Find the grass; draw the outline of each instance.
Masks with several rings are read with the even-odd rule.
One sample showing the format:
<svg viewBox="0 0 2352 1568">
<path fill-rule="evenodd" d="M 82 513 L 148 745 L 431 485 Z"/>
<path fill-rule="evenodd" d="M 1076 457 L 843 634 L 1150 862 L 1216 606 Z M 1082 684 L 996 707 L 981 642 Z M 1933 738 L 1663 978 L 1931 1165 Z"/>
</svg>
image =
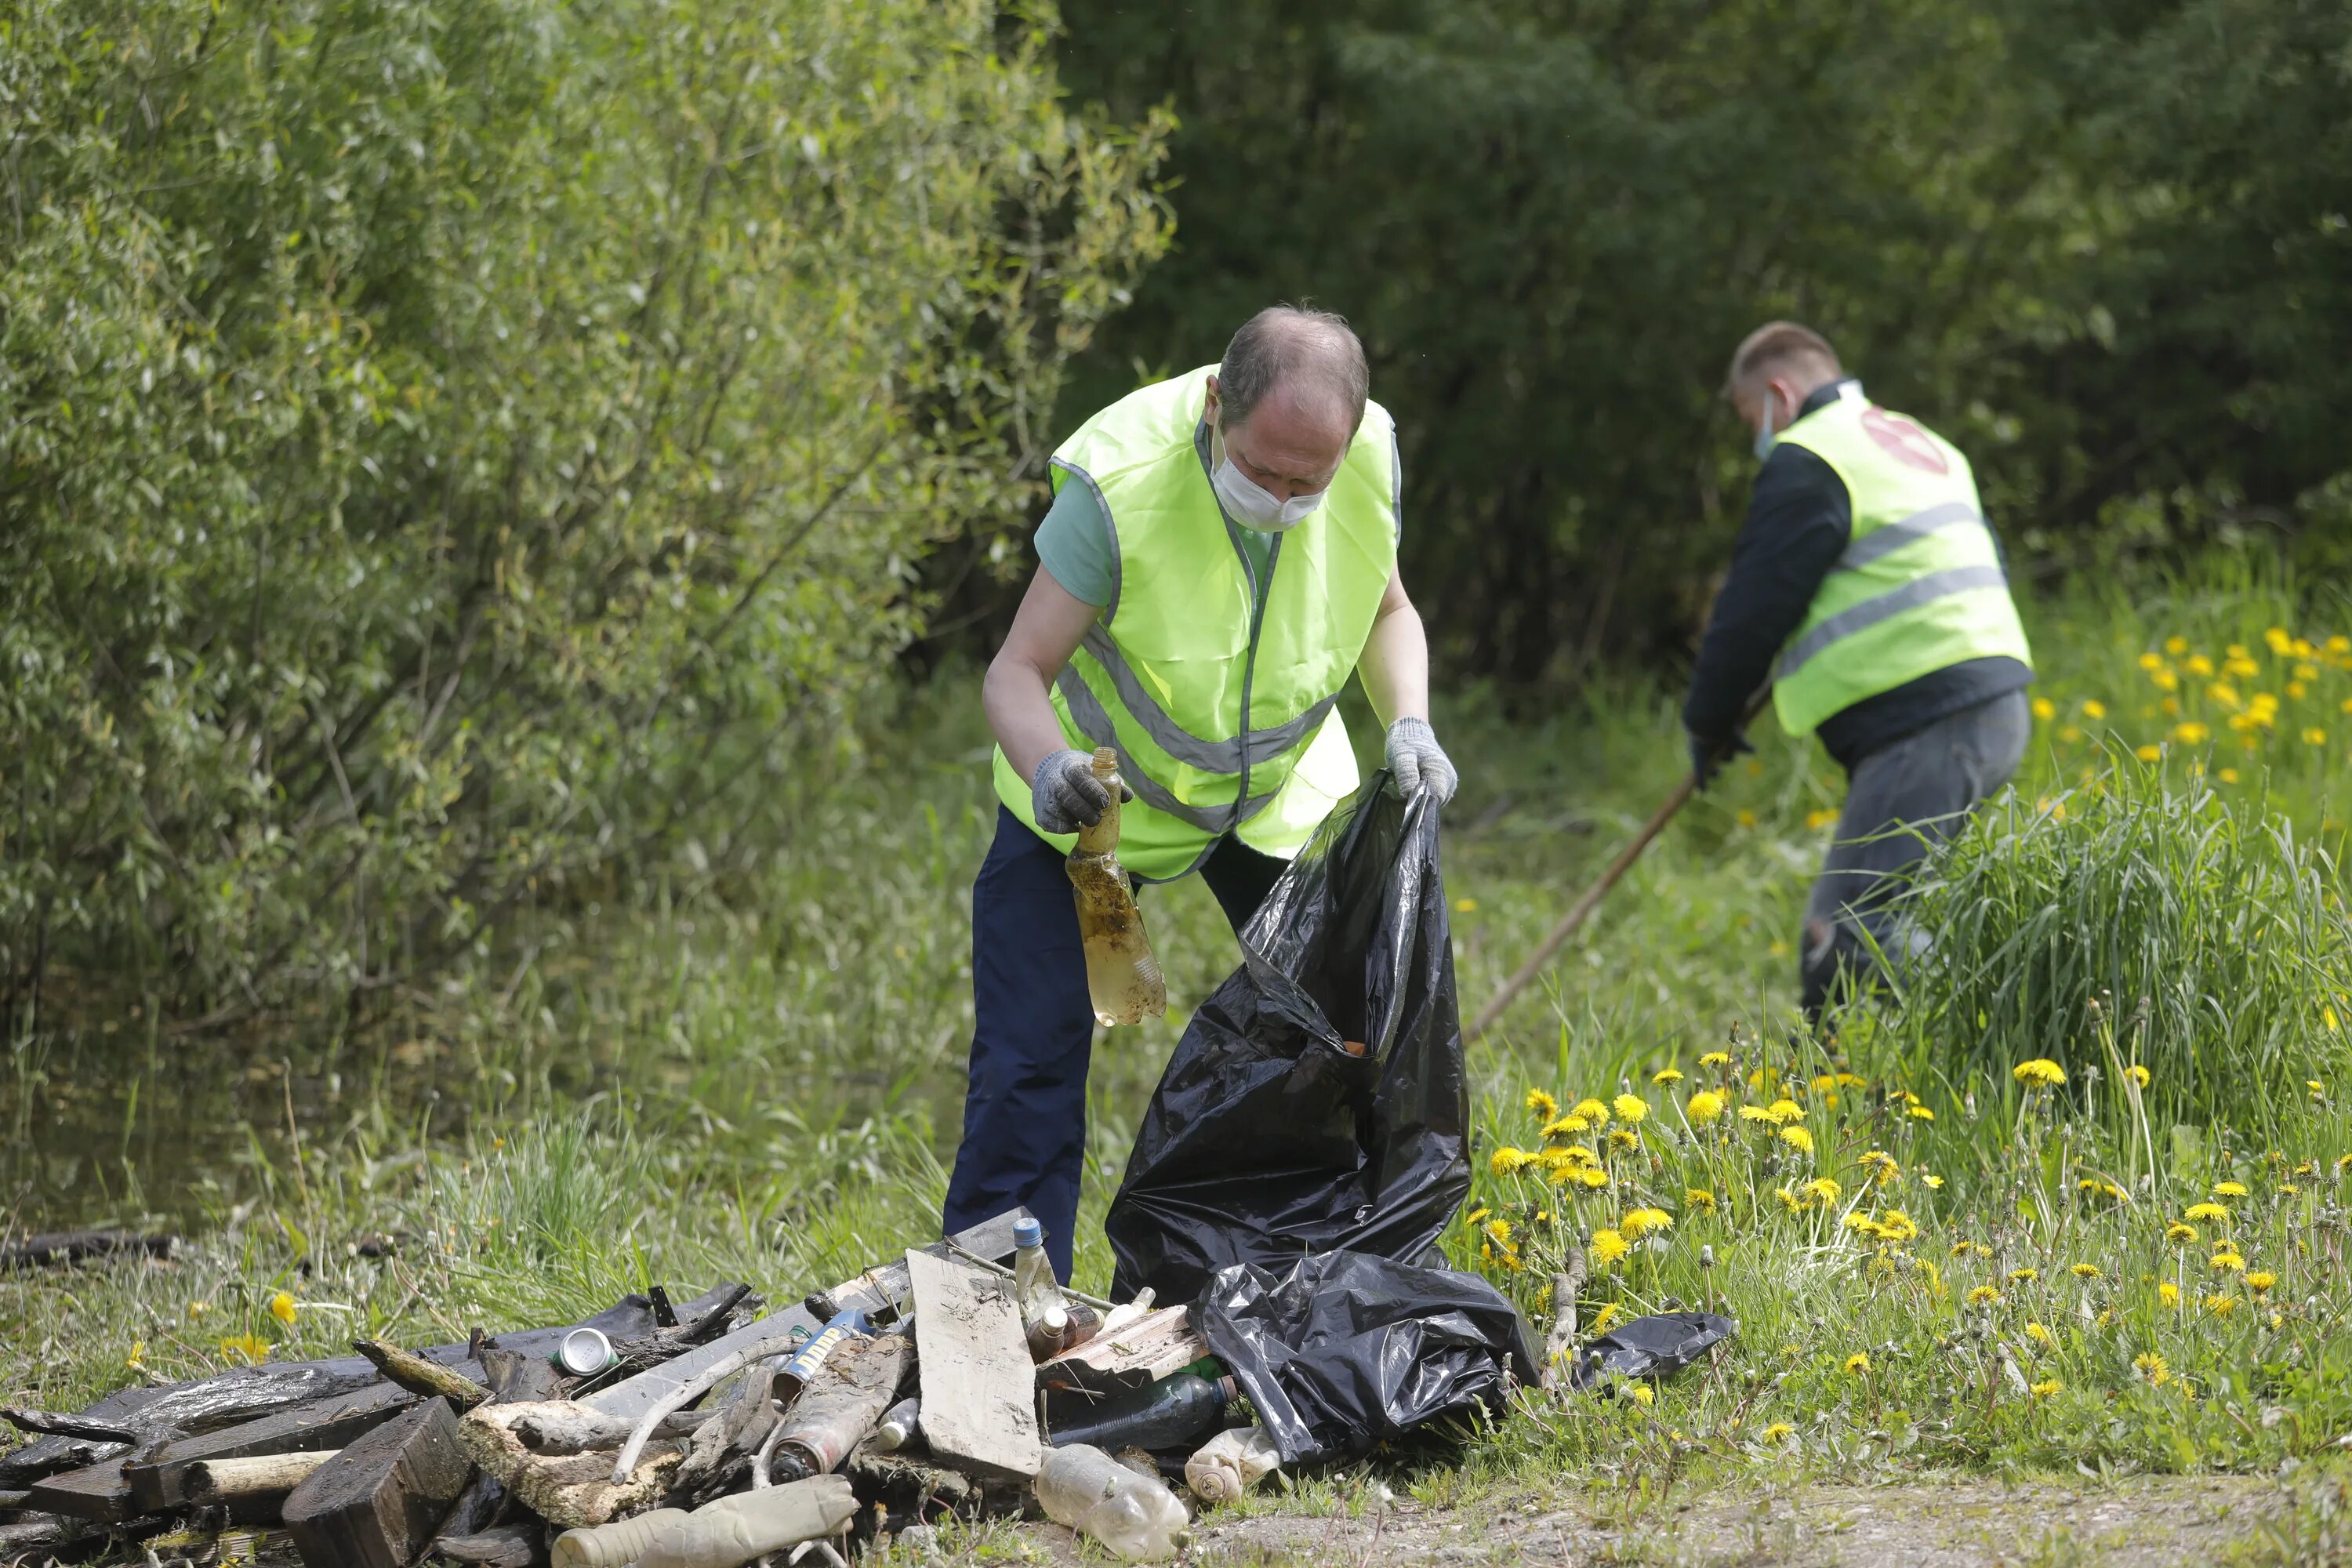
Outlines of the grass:
<svg viewBox="0 0 2352 1568">
<path fill-rule="evenodd" d="M 2297 721 L 2352 695 L 2352 661 L 2327 622 L 2294 632 L 2276 586 L 2243 581 L 2151 604 L 2081 599 L 2033 616 L 2050 713 L 2013 798 L 1965 839 L 1938 890 L 1948 938 L 1906 1014 L 1849 1016 L 1833 1048 L 1792 1042 L 1793 931 L 1842 785 L 1817 749 L 1761 727 L 1758 753 L 1691 806 L 1475 1058 L 1480 1143 L 1475 1203 L 1446 1245 L 1540 1310 L 1556 1253 L 1610 1231 L 1629 1247 L 1587 1288 L 1586 1316 L 1706 1300 L 1741 1320 L 1734 1350 L 1654 1394 L 1518 1410 L 1444 1462 L 1398 1460 L 1381 1473 L 1433 1508 L 1536 1485 L 1638 1511 L 1696 1487 L 1907 1474 L 2260 1470 L 2315 1454 L 2352 1424 L 2339 1158 L 2352 1150 L 2342 1111 L 2342 890 L 2333 798 L 2352 714 L 2311 745 Z M 823 795 L 796 804 L 794 841 L 749 882 L 680 867 L 628 898 L 572 910 L 403 1011 L 401 1028 L 180 1047 L 130 1016 L 10 1047 L 0 1098 L 15 1133 L 0 1163 L 20 1223 L 178 1218 L 196 1239 L 178 1264 L 0 1277 L 0 1394 L 72 1407 L 137 1376 L 191 1377 L 243 1354 L 325 1355 L 363 1332 L 416 1343 L 595 1309 L 625 1289 L 743 1278 L 777 1300 L 853 1273 L 935 1226 L 969 1026 L 967 889 L 993 824 L 968 679 L 909 699 Z M 1463 1000 L 1475 1008 L 1674 782 L 1682 762 L 1668 694 L 1625 681 L 1528 722 L 1470 693 L 1440 715 L 1465 779 L 1444 849 Z M 1235 962 L 1214 900 L 1191 882 L 1146 900 L 1175 1014 L 1097 1046 L 1078 1261 L 1082 1284 L 1108 1282 L 1099 1217 L 1181 1016 Z M 1547 1139 L 1528 1090 L 1646 1107 Z M 2275 688 L 2273 722 L 2232 728 L 2187 672 L 2202 651 L 2241 702 Z M 1607 1184 L 1556 1184 L 1543 1162 L 1499 1173 L 1498 1152 L 1589 1146 Z M 1367 1481 L 1359 1469 L 1255 1500 L 1256 1509 L 1358 1507 Z M 1739 1114 L 1789 1099 L 1812 1149 Z M 2341 1531 L 2339 1500 L 2317 1493 L 2284 1528 Z M 2063 1089 L 2029 1091 L 2010 1069 L 2038 1056 L 2063 1065 Z M 2224 1206 L 2190 1241 L 2166 1232 L 2203 1201 Z M 361 1258 L 355 1242 L 377 1231 L 402 1237 L 394 1258 Z M 1727 1101 L 1714 1122 L 1689 1117 L 1702 1087 Z M 1628 1238 L 1629 1210 L 1670 1219 Z"/>
</svg>

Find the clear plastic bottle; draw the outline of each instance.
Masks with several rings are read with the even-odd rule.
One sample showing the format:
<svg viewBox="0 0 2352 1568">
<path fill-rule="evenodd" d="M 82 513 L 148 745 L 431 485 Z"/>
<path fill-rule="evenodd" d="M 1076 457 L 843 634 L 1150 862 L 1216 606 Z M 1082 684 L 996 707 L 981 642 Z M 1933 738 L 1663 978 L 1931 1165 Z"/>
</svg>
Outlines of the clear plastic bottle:
<svg viewBox="0 0 2352 1568">
<path fill-rule="evenodd" d="M 1181 1501 L 1161 1482 L 1124 1467 L 1097 1447 L 1077 1445 L 1048 1451 L 1034 1482 L 1035 1496 L 1048 1516 L 1129 1560 L 1151 1561 L 1171 1557 L 1190 1543 L 1189 1518 Z"/>
<path fill-rule="evenodd" d="M 1109 801 L 1096 824 L 1081 829 L 1066 866 L 1074 889 L 1091 999 L 1099 1024 L 1107 1027 L 1139 1023 L 1142 1017 L 1164 1016 L 1166 1008 L 1165 979 L 1153 953 L 1128 874 L 1116 858 L 1122 789 L 1114 752 L 1105 747 L 1095 752 L 1091 765 L 1097 777 L 1108 786 Z"/>
<path fill-rule="evenodd" d="M 1041 1223 L 1032 1217 L 1016 1220 L 1013 1229 L 1015 1253 L 1013 1268 L 1014 1298 L 1025 1331 L 1034 1331 L 1053 1307 L 1066 1307 L 1066 1300 L 1043 1245 L 1044 1236 Z"/>
</svg>

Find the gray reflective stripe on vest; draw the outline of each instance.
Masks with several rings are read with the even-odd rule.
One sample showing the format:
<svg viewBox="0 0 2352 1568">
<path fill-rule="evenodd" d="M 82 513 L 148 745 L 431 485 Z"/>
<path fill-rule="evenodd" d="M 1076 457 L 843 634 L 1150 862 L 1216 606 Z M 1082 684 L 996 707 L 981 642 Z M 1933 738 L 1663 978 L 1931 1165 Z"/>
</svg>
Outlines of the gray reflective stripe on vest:
<svg viewBox="0 0 2352 1568">
<path fill-rule="evenodd" d="M 1855 570 L 1942 530 L 1965 525 L 1986 526 L 1977 508 L 1966 502 L 1951 502 L 1935 506 L 1887 524 L 1851 542 L 1836 563 L 1836 570 Z"/>
<path fill-rule="evenodd" d="M 1787 678 L 1830 646 L 1900 614 L 1939 598 L 1981 589 L 2007 587 L 2005 575 L 1999 566 L 1979 564 L 1928 573 L 1895 589 L 1853 605 L 1823 621 L 1786 649 L 1775 668 L 1775 679 Z"/>
<path fill-rule="evenodd" d="M 1113 748 L 1119 759 L 1122 779 L 1141 801 L 1201 830 L 1214 835 L 1231 831 L 1271 804 L 1276 793 L 1271 791 L 1234 806 L 1203 810 L 1185 804 L 1150 777 L 1119 742 L 1112 721 L 1092 690 L 1076 672 L 1066 666 L 1056 683 L 1081 733 L 1098 746 Z"/>
<path fill-rule="evenodd" d="M 1249 766 L 1258 767 L 1283 754 L 1313 731 L 1337 703 L 1338 692 L 1320 699 L 1304 712 L 1276 728 L 1250 731 L 1245 738 L 1210 742 L 1192 734 L 1175 723 L 1146 689 L 1099 623 L 1087 631 L 1081 646 L 1107 671 L 1124 707 L 1156 744 L 1176 760 L 1206 772 L 1235 775 L 1241 772 L 1245 749 Z"/>
</svg>

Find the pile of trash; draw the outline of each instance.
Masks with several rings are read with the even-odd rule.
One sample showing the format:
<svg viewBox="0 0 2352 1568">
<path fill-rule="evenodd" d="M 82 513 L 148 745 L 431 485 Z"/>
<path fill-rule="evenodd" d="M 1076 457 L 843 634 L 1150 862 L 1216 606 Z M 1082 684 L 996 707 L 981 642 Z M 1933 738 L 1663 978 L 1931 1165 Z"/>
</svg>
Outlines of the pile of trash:
<svg viewBox="0 0 2352 1568">
<path fill-rule="evenodd" d="M 1187 1543 L 1192 1508 L 1236 1500 L 1274 1471 L 1341 1460 L 1480 1409 L 1498 1415 L 1512 1388 L 1544 1381 L 1565 1390 L 1668 1373 L 1707 1352 L 1733 1326 L 1706 1312 L 1638 1320 L 1586 1346 L 1574 1343 L 1576 1278 L 1556 1279 L 1553 1337 L 1540 1368 L 1520 1314 L 1489 1282 L 1446 1268 L 1433 1243 L 1468 1190 L 1468 1104 L 1433 804 L 1401 801 L 1377 779 L 1357 809 L 1334 815 L 1242 934 L 1247 962 L 1199 1009 L 1162 1078 L 1108 1221 L 1118 1303 L 1058 1283 L 1035 1218 L 1017 1209 L 891 1259 L 773 1313 L 738 1283 L 676 1306 L 656 1288 L 585 1321 L 418 1350 L 361 1340 L 350 1359 L 242 1368 L 178 1386 L 129 1388 L 77 1415 L 0 1409 L 37 1439 L 0 1458 L 0 1564 L 35 1554 L 81 1560 L 116 1542 L 138 1542 L 149 1564 L 203 1568 L 291 1549 L 309 1568 L 400 1568 L 432 1560 L 512 1568 L 735 1568 L 753 1562 L 831 1563 L 954 1517 L 1044 1514 L 1130 1560 L 1165 1559 Z"/>
</svg>

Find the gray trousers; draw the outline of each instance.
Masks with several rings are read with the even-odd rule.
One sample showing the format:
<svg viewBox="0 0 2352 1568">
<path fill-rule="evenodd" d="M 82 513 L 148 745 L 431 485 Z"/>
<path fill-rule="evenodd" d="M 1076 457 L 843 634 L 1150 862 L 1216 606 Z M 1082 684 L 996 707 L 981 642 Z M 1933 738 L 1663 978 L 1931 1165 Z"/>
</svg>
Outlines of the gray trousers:
<svg viewBox="0 0 2352 1568">
<path fill-rule="evenodd" d="M 1974 807 L 2007 783 L 2022 758 L 2032 728 L 2029 700 L 2021 689 L 1956 712 L 1862 758 L 1852 772 L 1848 797 L 1824 865 L 1808 900 L 1800 963 L 1801 999 L 1808 1016 L 1817 1018 L 1825 1005 L 1876 970 L 1882 957 L 1895 961 L 1926 946 L 1929 937 L 1906 926 L 1900 897 L 1910 873 L 1929 852 L 1964 826 Z"/>
</svg>

